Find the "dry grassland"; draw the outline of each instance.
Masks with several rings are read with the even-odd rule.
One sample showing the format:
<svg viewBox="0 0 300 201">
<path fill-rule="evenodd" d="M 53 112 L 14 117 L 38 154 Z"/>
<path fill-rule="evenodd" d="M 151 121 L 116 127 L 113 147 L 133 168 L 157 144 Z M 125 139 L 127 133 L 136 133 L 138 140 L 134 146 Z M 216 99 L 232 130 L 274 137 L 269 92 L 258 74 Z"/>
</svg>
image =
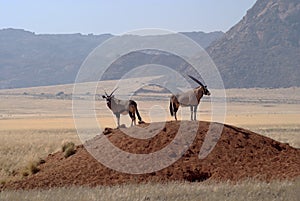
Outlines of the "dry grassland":
<svg viewBox="0 0 300 201">
<path fill-rule="evenodd" d="M 62 86 L 32 88 L 8 90 L 0 90 L 0 182 L 5 182 L 11 179 L 15 179 L 14 175 L 28 164 L 60 149 L 63 141 L 70 141 L 80 144 L 81 142 L 77 134 L 72 116 L 72 100 L 67 96 L 61 99 L 54 95 L 62 91 L 66 94 L 72 94 L 72 85 L 60 85 Z M 91 188 L 80 187 L 53 189 L 46 191 L 35 191 L 1 192 L 0 200 L 39 200 L 221 200 L 240 200 L 246 198 L 246 200 L 296 200 L 295 196 L 299 196 L 296 189 L 300 188 L 299 181 L 295 182 L 281 182 L 268 184 L 253 182 L 245 182 L 239 185 L 219 184 L 211 184 L 171 183 L 167 185 L 161 184 L 129 185 L 124 186 Z M 228 102 L 225 123 L 246 128 L 282 142 L 286 142 L 295 147 L 300 147 L 300 106 L 300 88 L 291 88 L 287 89 L 231 89 L 226 91 Z M 145 100 L 145 95 L 139 94 L 134 97 L 138 102 L 141 114 L 147 122 L 152 121 L 172 120 L 168 112 L 168 105 L 167 94 L 157 94 L 157 100 Z M 111 113 L 107 108 L 104 101 L 100 100 L 96 103 L 96 111 L 98 122 L 102 127 L 115 127 L 115 121 Z M 211 105 L 208 99 L 203 101 L 197 114 L 200 120 L 211 121 Z M 99 94 L 105 89 L 110 90 L 113 81 L 106 81 L 100 84 Z M 181 108 L 180 118 L 189 120 L 189 108 Z M 123 115 L 120 122 L 130 125 L 129 117 Z M 87 129 L 90 120 L 86 119 Z M 222 118 L 222 114 L 218 114 L 215 110 L 217 116 Z M 216 89 L 215 94 L 219 94 Z"/>
<path fill-rule="evenodd" d="M 227 183 L 213 183 L 209 182 L 197 183 L 179 183 L 177 182 L 162 184 L 157 183 L 153 184 L 141 184 L 137 185 L 129 184 L 120 186 L 106 187 L 98 187 L 94 188 L 84 187 L 56 188 L 49 190 L 14 191 L 10 191 L 0 192 L 0 200 L 3 201 L 22 201 L 41 201 L 45 200 L 50 201 L 103 201 L 120 201 L 118 200 L 127 201 L 204 201 L 219 200 L 238 201 L 242 200 L 251 201 L 280 201 L 284 200 L 293 201 L 298 201 L 299 196 L 300 180 L 294 182 L 284 181 L 268 183 L 251 181 L 245 181 L 235 185 Z"/>
</svg>

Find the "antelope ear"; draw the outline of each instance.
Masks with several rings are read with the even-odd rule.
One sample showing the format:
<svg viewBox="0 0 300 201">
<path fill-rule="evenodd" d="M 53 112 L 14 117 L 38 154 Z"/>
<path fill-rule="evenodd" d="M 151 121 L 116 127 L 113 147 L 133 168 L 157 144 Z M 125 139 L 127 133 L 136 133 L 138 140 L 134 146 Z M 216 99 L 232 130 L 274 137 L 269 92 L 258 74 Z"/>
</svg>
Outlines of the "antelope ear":
<svg viewBox="0 0 300 201">
<path fill-rule="evenodd" d="M 106 99 L 106 96 L 102 95 L 102 98 L 105 99 Z"/>
</svg>

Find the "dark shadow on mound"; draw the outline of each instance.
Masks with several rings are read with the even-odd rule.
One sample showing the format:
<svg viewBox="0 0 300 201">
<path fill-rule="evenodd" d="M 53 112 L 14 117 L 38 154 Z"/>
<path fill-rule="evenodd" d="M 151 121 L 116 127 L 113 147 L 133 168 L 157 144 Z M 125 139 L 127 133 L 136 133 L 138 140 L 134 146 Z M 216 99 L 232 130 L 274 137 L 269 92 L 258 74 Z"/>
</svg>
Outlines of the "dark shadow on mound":
<svg viewBox="0 0 300 201">
<path fill-rule="evenodd" d="M 188 170 L 185 174 L 184 172 L 184 180 L 191 182 L 202 182 L 208 179 L 212 176 L 210 172 L 201 172 L 198 170 L 192 171 Z"/>
</svg>

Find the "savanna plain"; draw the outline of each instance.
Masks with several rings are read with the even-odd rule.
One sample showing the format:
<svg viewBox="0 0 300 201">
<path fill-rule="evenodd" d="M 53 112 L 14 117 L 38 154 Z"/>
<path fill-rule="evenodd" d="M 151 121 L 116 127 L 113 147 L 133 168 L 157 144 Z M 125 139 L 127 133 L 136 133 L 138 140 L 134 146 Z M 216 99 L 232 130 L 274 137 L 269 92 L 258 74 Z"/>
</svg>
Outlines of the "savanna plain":
<svg viewBox="0 0 300 201">
<path fill-rule="evenodd" d="M 57 86 L 0 90 L 0 182 L 4 184 L 12 180 L 17 180 L 30 175 L 33 164 L 44 159 L 49 154 L 61 150 L 63 142 L 73 142 L 78 145 L 84 143 L 84 139 L 94 138 L 87 132 L 84 137 L 77 134 L 72 112 L 72 95 L 73 85 L 61 85 Z M 300 196 L 300 178 L 292 181 L 274 181 L 267 183 L 250 179 L 236 183 L 225 182 L 219 183 L 213 181 L 197 182 L 190 183 L 186 182 L 157 183 L 137 184 L 127 184 L 116 186 L 81 187 L 77 186 L 44 190 L 39 189 L 27 191 L 21 190 L 14 191 L 6 190 L 0 192 L 0 200 L 143 200 L 272 200 L 297 200 Z M 213 105 L 210 98 L 203 98 L 198 111 L 198 120 L 205 121 L 223 121 L 227 124 L 245 128 L 278 141 L 286 143 L 296 148 L 300 148 L 300 88 L 262 89 L 226 89 L 226 110 L 218 109 L 224 105 L 217 102 Z M 168 100 L 169 94 L 161 93 L 154 87 L 144 92 L 134 94 L 132 98 L 136 100 L 141 114 L 146 122 L 172 120 L 168 111 Z M 100 127 L 99 132 L 106 127 L 115 127 L 115 119 L 100 96 L 104 88 L 108 91 L 112 90 L 113 81 L 104 81 L 98 84 L 95 108 L 95 113 Z M 179 119 L 189 119 L 189 108 L 180 108 Z M 83 103 L 93 96 L 91 91 L 87 91 L 80 99 Z M 129 126 L 130 122 L 129 117 L 121 116 L 121 122 Z M 221 91 L 211 89 L 212 96 L 218 96 Z M 85 119 L 87 127 L 90 121 Z M 115 94 L 121 95 L 121 91 Z"/>
</svg>

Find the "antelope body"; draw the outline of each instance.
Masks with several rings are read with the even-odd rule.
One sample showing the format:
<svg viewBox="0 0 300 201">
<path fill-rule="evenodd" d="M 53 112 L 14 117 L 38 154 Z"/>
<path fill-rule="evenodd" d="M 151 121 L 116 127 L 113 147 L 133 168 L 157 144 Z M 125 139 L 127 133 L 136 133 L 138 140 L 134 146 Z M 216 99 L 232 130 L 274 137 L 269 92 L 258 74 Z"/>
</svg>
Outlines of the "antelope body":
<svg viewBox="0 0 300 201">
<path fill-rule="evenodd" d="M 106 99 L 107 105 L 108 108 L 113 112 L 117 119 L 117 123 L 119 128 L 120 126 L 120 114 L 125 115 L 129 114 L 130 118 L 132 119 L 131 126 L 134 124 L 135 126 L 136 124 L 136 119 L 135 115 L 136 113 L 139 120 L 139 124 L 143 122 L 138 110 L 136 101 L 131 100 L 120 100 L 115 98 L 113 94 L 115 90 L 109 95 L 105 92 L 105 95 L 102 96 L 103 99 Z"/>
<path fill-rule="evenodd" d="M 180 93 L 181 94 L 172 95 L 170 99 L 170 103 L 169 107 L 171 116 L 175 116 L 175 120 L 177 121 L 177 116 L 176 114 L 178 110 L 180 105 L 183 107 L 190 107 L 191 115 L 191 120 L 196 120 L 196 118 L 197 108 L 203 95 L 210 95 L 210 93 L 206 86 L 203 85 L 200 81 L 193 77 L 189 75 L 187 75 L 201 86 L 199 86 L 186 92 Z"/>
</svg>

